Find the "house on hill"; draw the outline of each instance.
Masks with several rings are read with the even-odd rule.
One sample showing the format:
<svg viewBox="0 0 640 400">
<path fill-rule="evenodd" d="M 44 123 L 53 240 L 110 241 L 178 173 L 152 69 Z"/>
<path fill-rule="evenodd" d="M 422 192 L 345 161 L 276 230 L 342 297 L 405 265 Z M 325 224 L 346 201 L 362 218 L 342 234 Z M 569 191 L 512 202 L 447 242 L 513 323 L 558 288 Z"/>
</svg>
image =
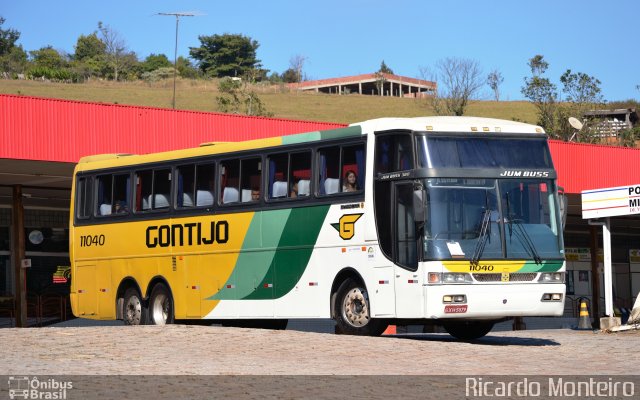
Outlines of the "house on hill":
<svg viewBox="0 0 640 400">
<path fill-rule="evenodd" d="M 353 94 L 400 97 L 421 97 L 433 95 L 435 94 L 437 86 L 436 82 L 429 81 L 385 73 L 372 73 L 367 74 L 352 76 L 309 81 L 294 83 L 288 85 L 292 90 L 309 91 L 332 94 Z"/>
</svg>

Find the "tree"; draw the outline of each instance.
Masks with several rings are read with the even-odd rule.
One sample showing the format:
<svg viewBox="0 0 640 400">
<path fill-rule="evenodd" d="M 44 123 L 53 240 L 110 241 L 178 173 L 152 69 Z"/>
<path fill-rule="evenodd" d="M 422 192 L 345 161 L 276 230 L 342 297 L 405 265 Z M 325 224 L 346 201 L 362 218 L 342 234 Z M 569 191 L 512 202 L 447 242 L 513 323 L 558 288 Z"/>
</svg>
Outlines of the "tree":
<svg viewBox="0 0 640 400">
<path fill-rule="evenodd" d="M 74 47 L 74 60 L 79 61 L 84 61 L 90 59 L 96 60 L 106 55 L 106 46 L 104 42 L 97 37 L 97 31 L 89 35 L 80 35 L 77 40 L 76 44 Z"/>
<path fill-rule="evenodd" d="M 20 32 L 14 29 L 2 29 L 1 27 L 6 20 L 0 16 L 0 56 L 4 56 L 4 55 L 9 53 L 10 50 L 14 47 L 16 42 L 20 36 Z"/>
<path fill-rule="evenodd" d="M 299 78 L 298 71 L 292 68 L 290 68 L 283 72 L 281 76 L 281 80 L 286 83 L 295 83 L 299 82 Z"/>
<path fill-rule="evenodd" d="M 459 116 L 463 115 L 469 103 L 475 96 L 480 88 L 485 82 L 482 76 L 482 71 L 477 61 L 471 59 L 461 58 L 446 58 L 436 62 L 436 72 L 435 79 L 438 84 L 438 90 L 435 96 L 431 100 L 434 111 L 438 114 L 454 115 Z"/>
<path fill-rule="evenodd" d="M 28 60 L 27 53 L 23 50 L 22 46 L 18 45 L 19 46 L 13 46 L 9 51 L 9 52 L 0 57 L 0 71 L 15 74 L 19 74 L 24 73 L 26 69 L 28 64 Z"/>
<path fill-rule="evenodd" d="M 261 62 L 256 57 L 256 51 L 259 46 L 258 42 L 240 34 L 225 34 L 221 35 L 215 34 L 211 36 L 200 35 L 199 39 L 201 43 L 201 47 L 190 47 L 190 57 L 197 60 L 199 69 L 208 76 L 217 77 L 239 77 L 244 75 L 252 69 L 259 68 Z"/>
<path fill-rule="evenodd" d="M 190 61 L 186 58 L 180 55 L 177 60 L 177 65 L 176 67 L 180 76 L 184 78 L 195 79 L 198 75 L 198 69 L 194 68 Z"/>
<path fill-rule="evenodd" d="M 156 70 L 160 68 L 173 68 L 173 65 L 165 54 L 159 54 L 157 55 L 152 53 L 141 63 L 140 67 L 143 72 L 150 72 Z"/>
<path fill-rule="evenodd" d="M 216 98 L 217 103 L 220 111 L 229 113 L 242 114 L 256 116 L 272 116 L 272 113 L 268 112 L 261 100 L 255 91 L 249 89 L 248 84 L 238 79 L 226 77 L 220 80 L 218 86 L 221 95 Z"/>
<path fill-rule="evenodd" d="M 304 64 L 307 59 L 307 57 L 298 54 L 290 58 L 289 63 L 290 66 L 289 70 L 294 70 L 296 75 L 294 81 L 289 83 L 295 83 L 302 82 L 303 78 L 302 69 L 303 71 Z M 282 79 L 286 82 L 288 80 Z"/>
<path fill-rule="evenodd" d="M 525 78 L 525 84 L 521 89 L 521 93 L 532 102 L 538 111 L 538 124 L 544 128 L 546 132 L 554 132 L 555 123 L 555 115 L 557 108 L 557 87 L 547 78 L 542 76 L 546 71 L 549 65 L 544 59 L 542 55 L 537 55 L 530 59 L 528 64 L 532 73 L 531 78 Z"/>
<path fill-rule="evenodd" d="M 60 69 L 65 67 L 69 64 L 60 53 L 51 46 L 47 46 L 38 50 L 30 51 L 29 53 L 35 67 L 54 69 Z"/>
<path fill-rule="evenodd" d="M 387 66 L 384 60 L 382 60 L 380 67 L 380 68 L 377 72 L 386 74 L 390 74 L 393 75 L 394 73 L 392 69 Z"/>
<path fill-rule="evenodd" d="M 490 72 L 487 78 L 487 83 L 490 87 L 494 93 L 495 101 L 500 101 L 500 93 L 499 86 L 503 83 L 504 79 L 500 71 L 496 69 Z"/>
<path fill-rule="evenodd" d="M 600 87 L 601 82 L 596 78 L 581 72 L 574 73 L 568 68 L 560 78 L 560 80 L 563 85 L 563 92 L 567 94 L 566 101 L 569 102 L 574 103 L 580 107 L 584 105 L 596 104 L 604 102 Z"/>
<path fill-rule="evenodd" d="M 127 55 L 125 42 L 117 31 L 113 30 L 109 25 L 104 25 L 100 20 L 98 23 L 98 29 L 101 36 L 101 40 L 105 45 L 106 60 L 113 71 L 114 76 L 114 80 L 118 81 L 118 76 Z"/>
</svg>

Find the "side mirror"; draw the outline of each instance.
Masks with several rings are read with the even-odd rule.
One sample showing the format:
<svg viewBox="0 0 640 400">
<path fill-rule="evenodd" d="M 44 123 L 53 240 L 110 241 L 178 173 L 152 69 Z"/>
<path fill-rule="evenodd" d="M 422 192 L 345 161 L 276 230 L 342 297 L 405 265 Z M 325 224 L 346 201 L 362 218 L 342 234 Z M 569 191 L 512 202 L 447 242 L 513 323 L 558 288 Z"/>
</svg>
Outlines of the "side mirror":
<svg viewBox="0 0 640 400">
<path fill-rule="evenodd" d="M 560 213 L 563 232 L 566 225 L 566 221 L 568 210 L 568 198 L 564 191 L 564 187 L 558 187 L 558 196 Z"/>
<path fill-rule="evenodd" d="M 414 189 L 413 194 L 413 209 L 414 221 L 417 223 L 424 223 L 425 219 L 425 205 L 424 201 L 425 197 L 425 192 L 422 187 Z"/>
</svg>

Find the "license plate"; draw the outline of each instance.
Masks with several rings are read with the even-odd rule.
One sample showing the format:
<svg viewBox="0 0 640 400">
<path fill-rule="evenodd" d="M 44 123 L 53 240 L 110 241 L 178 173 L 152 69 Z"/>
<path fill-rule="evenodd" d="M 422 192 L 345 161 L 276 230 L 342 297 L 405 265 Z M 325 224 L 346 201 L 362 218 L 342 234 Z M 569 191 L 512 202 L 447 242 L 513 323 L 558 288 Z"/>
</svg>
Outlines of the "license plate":
<svg viewBox="0 0 640 400">
<path fill-rule="evenodd" d="M 467 311 L 468 306 L 466 305 L 446 305 L 444 309 L 445 314 L 446 313 L 466 313 Z"/>
</svg>

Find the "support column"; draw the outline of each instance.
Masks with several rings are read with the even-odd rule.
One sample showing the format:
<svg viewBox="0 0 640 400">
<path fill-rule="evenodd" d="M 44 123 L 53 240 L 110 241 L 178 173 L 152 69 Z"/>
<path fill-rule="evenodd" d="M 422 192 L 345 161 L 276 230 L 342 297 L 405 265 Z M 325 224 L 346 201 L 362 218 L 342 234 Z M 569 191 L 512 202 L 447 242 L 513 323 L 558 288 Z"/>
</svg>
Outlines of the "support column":
<svg viewBox="0 0 640 400">
<path fill-rule="evenodd" d="M 340 85 L 338 85 L 338 95 L 342 95 L 342 86 Z"/>
<path fill-rule="evenodd" d="M 611 251 L 610 217 L 606 217 L 603 227 L 603 242 L 604 264 L 604 281 L 605 303 L 605 315 L 609 317 L 614 317 L 612 283 L 612 274 Z"/>
<path fill-rule="evenodd" d="M 16 310 L 16 327 L 27 327 L 26 281 L 26 269 L 22 268 L 22 261 L 25 257 L 24 211 L 22 197 L 22 185 L 15 185 L 13 188 L 12 227 L 13 244 L 12 249 L 14 268 L 15 283 L 14 291 Z"/>
<path fill-rule="evenodd" d="M 359 94 L 362 95 L 362 82 L 359 82 L 358 85 Z"/>
<path fill-rule="evenodd" d="M 598 328 L 599 326 L 599 319 L 601 315 L 599 308 L 600 288 L 599 284 L 600 278 L 598 269 L 599 267 L 599 263 L 597 255 L 598 251 L 598 238 L 596 226 L 590 225 L 590 242 L 591 264 L 591 288 L 592 296 L 591 309 L 590 311 Z"/>
<path fill-rule="evenodd" d="M 394 96 L 393 87 L 394 87 L 393 82 L 390 81 L 390 97 L 393 97 Z"/>
</svg>

